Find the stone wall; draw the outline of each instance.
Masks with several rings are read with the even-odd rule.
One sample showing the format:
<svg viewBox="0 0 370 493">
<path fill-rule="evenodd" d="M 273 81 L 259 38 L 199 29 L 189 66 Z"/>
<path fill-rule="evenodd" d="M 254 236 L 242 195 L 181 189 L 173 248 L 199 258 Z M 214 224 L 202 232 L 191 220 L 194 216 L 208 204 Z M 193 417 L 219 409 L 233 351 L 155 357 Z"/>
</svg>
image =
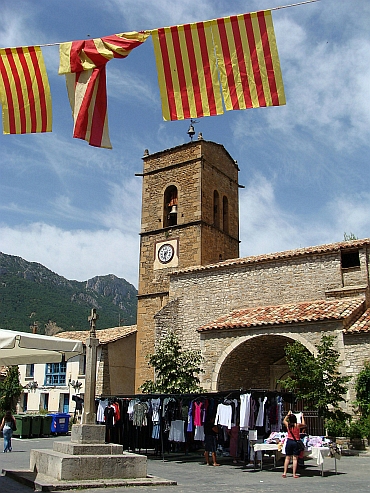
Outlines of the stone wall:
<svg viewBox="0 0 370 493">
<path fill-rule="evenodd" d="M 370 359 L 370 334 L 354 335 L 343 335 L 343 322 L 297 323 L 284 326 L 279 325 L 232 330 L 214 330 L 198 333 L 197 328 L 239 308 L 277 305 L 337 297 L 366 297 L 368 290 L 368 253 L 365 245 L 360 251 L 360 267 L 345 269 L 341 268 L 341 251 L 330 249 L 322 254 L 317 252 L 295 255 L 282 254 L 270 259 L 259 257 L 236 260 L 209 267 L 191 269 L 174 273 L 171 277 L 169 297 L 171 303 L 156 315 L 156 331 L 158 336 L 171 327 L 176 331 L 184 349 L 200 349 L 204 358 L 205 373 L 201 375 L 202 387 L 212 390 L 234 388 L 274 388 L 277 380 L 287 371 L 284 348 L 286 343 L 298 340 L 311 352 L 315 353 L 315 344 L 319 343 L 323 333 L 335 334 L 335 346 L 340 355 L 342 373 L 355 377 L 363 366 L 364 360 Z M 348 403 L 354 400 L 353 377 L 347 399 Z"/>
<path fill-rule="evenodd" d="M 234 258 L 239 256 L 238 205 L 238 167 L 222 145 L 200 140 L 154 154 L 144 156 L 142 198 L 142 212 L 138 298 L 136 368 L 136 389 L 140 386 L 145 379 L 152 378 L 153 373 L 146 362 L 146 355 L 153 353 L 155 345 L 155 329 L 154 316 L 167 302 L 171 272 L 175 270 L 216 262 L 222 259 Z M 161 265 L 155 257 L 157 243 L 171 241 L 178 247 L 176 265 Z M 164 212 L 165 208 L 164 199 L 166 190 L 172 186 L 177 188 L 177 225 L 167 226 Z M 220 201 L 219 216 L 219 227 L 214 225 L 214 190 L 219 192 Z M 223 231 L 223 197 L 227 197 L 228 210 L 227 231 Z"/>
<path fill-rule="evenodd" d="M 234 310 L 241 308 L 275 305 L 327 298 L 327 293 L 332 290 L 346 294 L 346 290 L 343 286 L 340 252 L 330 252 L 326 254 L 316 254 L 263 261 L 259 261 L 244 263 L 237 260 L 229 265 L 177 273 L 171 277 L 169 299 L 180 299 L 181 325 L 178 329 L 186 346 L 193 346 L 199 348 L 199 337 L 196 331 L 198 327 Z M 368 272 L 366 263 L 351 274 L 352 285 L 357 284 L 363 286 L 367 281 Z M 350 296 L 356 296 L 356 290 L 350 290 Z"/>
</svg>

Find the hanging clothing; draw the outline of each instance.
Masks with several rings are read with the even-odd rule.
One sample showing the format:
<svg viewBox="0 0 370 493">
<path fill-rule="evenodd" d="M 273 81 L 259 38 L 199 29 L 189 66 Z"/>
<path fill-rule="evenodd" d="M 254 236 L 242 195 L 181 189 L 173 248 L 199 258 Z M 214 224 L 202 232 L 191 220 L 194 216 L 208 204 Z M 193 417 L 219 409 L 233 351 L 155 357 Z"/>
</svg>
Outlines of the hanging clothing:
<svg viewBox="0 0 370 493">
<path fill-rule="evenodd" d="M 204 404 L 201 400 L 200 402 L 194 401 L 194 411 L 195 409 L 194 418 L 194 426 L 201 426 L 202 424 L 202 412 L 204 408 Z"/>
<path fill-rule="evenodd" d="M 218 424 L 222 426 L 226 426 L 229 429 L 231 429 L 232 421 L 232 409 L 231 405 L 227 405 L 220 403 L 222 404 L 218 404 L 217 409 L 216 415 L 214 423 L 216 425 Z"/>
<path fill-rule="evenodd" d="M 160 422 L 154 422 L 153 425 L 152 434 L 152 438 L 157 440 L 160 439 Z"/>
<path fill-rule="evenodd" d="M 168 441 L 182 442 L 185 442 L 184 423 L 186 423 L 182 420 L 175 420 L 171 422 Z"/>
<path fill-rule="evenodd" d="M 136 404 L 140 402 L 139 399 L 134 398 L 136 399 L 131 399 L 128 404 L 127 413 L 129 417 L 130 422 L 131 421 L 133 420 L 134 408 Z"/>
<path fill-rule="evenodd" d="M 240 397 L 240 429 L 243 430 L 248 430 L 249 428 L 250 412 L 250 404 L 251 394 L 249 393 L 247 394 L 241 394 Z"/>
<path fill-rule="evenodd" d="M 98 404 L 97 413 L 97 418 L 96 416 L 97 422 L 104 423 L 105 420 L 104 415 L 105 408 L 108 406 L 108 400 L 106 399 L 100 399 Z"/>
<path fill-rule="evenodd" d="M 114 427 L 116 420 L 116 414 L 115 409 L 113 405 L 110 404 L 105 408 L 104 413 L 104 419 L 106 427 L 108 427 L 110 429 L 114 428 Z"/>
<path fill-rule="evenodd" d="M 149 407 L 147 403 L 145 402 L 139 402 L 134 405 L 133 419 L 133 425 L 136 426 L 142 427 L 143 426 L 147 426 L 147 414 Z"/>
<path fill-rule="evenodd" d="M 191 401 L 189 405 L 188 412 L 187 430 L 188 432 L 192 432 L 193 430 L 193 402 L 195 401 Z"/>
<path fill-rule="evenodd" d="M 151 418 L 153 422 L 156 422 L 160 420 L 160 416 L 161 402 L 160 398 L 155 398 L 157 399 L 152 398 L 149 402 L 149 406 L 151 414 Z"/>
<path fill-rule="evenodd" d="M 197 441 L 204 441 L 205 439 L 204 426 L 202 425 L 195 427 L 194 440 Z"/>
<path fill-rule="evenodd" d="M 267 399 L 267 397 L 264 397 L 264 399 L 259 398 L 259 408 L 257 417 L 256 422 L 256 427 L 260 427 L 264 425 L 264 409 Z"/>
</svg>

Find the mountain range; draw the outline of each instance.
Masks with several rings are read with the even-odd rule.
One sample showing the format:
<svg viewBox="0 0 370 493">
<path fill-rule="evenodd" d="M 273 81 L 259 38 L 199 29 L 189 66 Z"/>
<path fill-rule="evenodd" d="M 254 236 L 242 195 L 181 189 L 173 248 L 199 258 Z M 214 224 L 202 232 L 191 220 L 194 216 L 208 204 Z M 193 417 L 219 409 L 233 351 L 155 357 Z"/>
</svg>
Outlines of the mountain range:
<svg viewBox="0 0 370 493">
<path fill-rule="evenodd" d="M 92 308 L 96 308 L 99 318 L 97 325 L 97 329 L 121 326 L 136 324 L 137 291 L 135 287 L 124 279 L 111 274 L 103 276 L 98 276 L 83 282 L 67 279 L 55 273 L 38 263 L 26 261 L 20 257 L 5 254 L 0 252 L 0 328 L 23 331 L 28 332 L 37 326 L 37 333 L 51 335 L 62 330 L 89 330 L 88 318 Z"/>
</svg>

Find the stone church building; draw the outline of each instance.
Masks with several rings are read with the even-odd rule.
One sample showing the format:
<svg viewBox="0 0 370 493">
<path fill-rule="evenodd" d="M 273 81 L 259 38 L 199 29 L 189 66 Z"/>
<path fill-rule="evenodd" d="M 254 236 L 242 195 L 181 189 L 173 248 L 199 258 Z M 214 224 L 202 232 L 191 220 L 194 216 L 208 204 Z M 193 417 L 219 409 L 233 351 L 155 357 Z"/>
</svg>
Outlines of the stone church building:
<svg viewBox="0 0 370 493">
<path fill-rule="evenodd" d="M 256 389 L 277 390 L 277 381 L 288 374 L 284 349 L 287 343 L 298 340 L 313 354 L 323 334 L 335 334 L 335 345 L 341 356 L 341 371 L 354 378 L 370 357 L 369 265 L 370 239 L 349 241 L 243 258 L 239 258 L 239 236 L 238 165 L 222 145 L 200 139 L 153 154 L 146 151 L 143 160 L 142 215 L 141 227 L 135 385 L 136 389 L 148 378 L 153 378 L 153 371 L 148 365 L 146 356 L 154 352 L 156 343 L 169 329 L 176 332 L 184 348 L 200 349 L 204 359 L 201 385 L 206 390 Z M 352 384 L 346 400 L 355 400 Z"/>
</svg>

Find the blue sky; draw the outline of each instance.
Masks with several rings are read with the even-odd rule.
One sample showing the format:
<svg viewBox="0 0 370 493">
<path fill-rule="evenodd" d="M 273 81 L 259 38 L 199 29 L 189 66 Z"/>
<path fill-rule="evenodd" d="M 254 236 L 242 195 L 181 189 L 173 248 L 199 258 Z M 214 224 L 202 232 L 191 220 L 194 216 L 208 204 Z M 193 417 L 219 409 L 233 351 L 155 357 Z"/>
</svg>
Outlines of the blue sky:
<svg viewBox="0 0 370 493">
<path fill-rule="evenodd" d="M 369 161 L 370 131 L 370 4 L 368 0 L 321 0 L 320 2 L 274 11 L 273 17 L 287 101 L 287 106 L 228 112 L 223 116 L 201 118 L 195 128 L 204 138 L 224 145 L 240 167 L 240 217 L 241 256 L 267 253 L 343 240 L 344 232 L 363 238 L 370 236 L 370 184 Z M 53 132 L 49 134 L 0 135 L 0 251 L 40 263 L 68 279 L 85 280 L 96 275 L 116 274 L 137 286 L 141 196 L 141 178 L 134 176 L 142 171 L 142 157 L 145 148 L 151 153 L 187 142 L 189 121 L 163 122 L 152 42 L 150 38 L 125 59 L 109 61 L 107 68 L 109 129 L 113 150 L 92 148 L 84 141 L 72 138 L 72 118 L 63 76 L 58 75 L 59 54 L 57 46 L 43 48 L 53 102 Z M 2 19 L 0 30 L 0 46 L 7 47 L 61 42 L 198 21 L 275 7 L 287 4 L 278 0 L 206 0 L 195 2 L 172 0 L 145 1 L 107 0 L 95 1 L 45 0 L 12 2 L 0 0 Z"/>
</svg>

